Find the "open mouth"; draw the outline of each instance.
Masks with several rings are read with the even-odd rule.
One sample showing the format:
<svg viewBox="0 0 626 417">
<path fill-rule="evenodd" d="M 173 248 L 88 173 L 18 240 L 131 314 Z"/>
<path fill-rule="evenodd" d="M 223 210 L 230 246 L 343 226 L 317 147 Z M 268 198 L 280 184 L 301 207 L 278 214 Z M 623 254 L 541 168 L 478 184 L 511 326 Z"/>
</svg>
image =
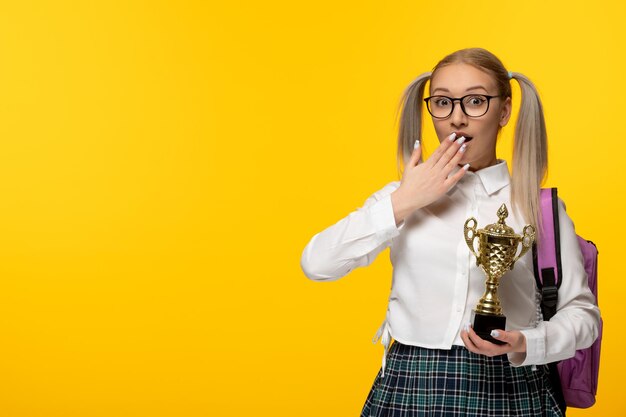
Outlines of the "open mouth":
<svg viewBox="0 0 626 417">
<path fill-rule="evenodd" d="M 457 139 L 461 137 L 461 136 L 465 137 L 465 138 L 464 142 L 470 142 L 473 138 L 473 137 L 466 134 L 462 131 L 457 131 L 456 133 L 455 131 L 456 137 Z"/>
</svg>

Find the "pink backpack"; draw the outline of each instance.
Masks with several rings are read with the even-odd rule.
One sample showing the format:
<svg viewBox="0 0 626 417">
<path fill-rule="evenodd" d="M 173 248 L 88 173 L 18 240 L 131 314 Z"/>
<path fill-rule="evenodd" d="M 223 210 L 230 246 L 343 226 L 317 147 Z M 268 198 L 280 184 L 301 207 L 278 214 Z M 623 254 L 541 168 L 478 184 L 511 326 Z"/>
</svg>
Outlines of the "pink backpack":
<svg viewBox="0 0 626 417">
<path fill-rule="evenodd" d="M 557 188 L 542 188 L 541 193 L 541 208 L 544 227 L 544 233 L 538 250 L 535 244 L 533 250 L 534 271 L 537 285 L 542 295 L 541 308 L 544 320 L 548 320 L 556 313 L 558 290 L 562 280 Z M 557 395 L 562 393 L 561 408 L 565 411 L 565 405 L 577 408 L 588 408 L 594 404 L 598 383 L 600 353 L 602 334 L 602 321 L 598 337 L 590 348 L 578 350 L 574 357 L 555 363 L 550 363 L 551 377 L 557 391 Z M 596 298 L 597 304 L 597 260 L 598 252 L 594 243 L 577 236 L 583 256 L 589 286 Z"/>
</svg>

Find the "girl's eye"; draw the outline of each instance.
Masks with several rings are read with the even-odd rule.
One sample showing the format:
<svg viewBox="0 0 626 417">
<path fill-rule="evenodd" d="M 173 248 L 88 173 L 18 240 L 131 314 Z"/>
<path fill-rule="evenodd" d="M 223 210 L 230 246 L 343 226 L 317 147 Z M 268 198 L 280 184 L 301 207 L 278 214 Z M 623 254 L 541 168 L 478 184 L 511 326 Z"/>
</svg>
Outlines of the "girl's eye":
<svg viewBox="0 0 626 417">
<path fill-rule="evenodd" d="M 448 106 L 449 104 L 449 100 L 445 98 L 440 98 L 435 100 L 434 100 L 436 105 L 441 107 L 442 106 Z"/>
<path fill-rule="evenodd" d="M 482 97 L 478 96 L 473 96 L 475 97 L 469 97 L 467 103 L 471 105 L 476 106 L 480 105 L 486 100 Z"/>
</svg>

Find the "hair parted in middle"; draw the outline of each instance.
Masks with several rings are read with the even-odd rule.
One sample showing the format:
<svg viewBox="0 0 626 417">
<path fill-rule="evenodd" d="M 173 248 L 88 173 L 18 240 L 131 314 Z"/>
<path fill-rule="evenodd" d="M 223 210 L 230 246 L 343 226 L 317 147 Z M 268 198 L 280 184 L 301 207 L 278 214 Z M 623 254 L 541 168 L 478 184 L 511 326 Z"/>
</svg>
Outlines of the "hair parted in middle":
<svg viewBox="0 0 626 417">
<path fill-rule="evenodd" d="M 511 79 L 517 79 L 521 89 L 521 102 L 514 135 L 514 143 L 511 185 L 511 199 L 514 210 L 521 214 L 525 221 L 536 226 L 537 234 L 541 235 L 540 196 L 540 188 L 547 171 L 547 136 L 542 104 L 538 93 L 533 83 L 525 76 L 518 72 L 509 72 L 495 55 L 482 48 L 465 48 L 452 53 L 443 58 L 431 71 L 421 74 L 410 83 L 403 92 L 398 109 L 401 114 L 399 123 L 397 149 L 397 164 L 399 177 L 402 177 L 403 168 L 408 162 L 412 153 L 415 140 L 421 140 L 422 132 L 422 106 L 426 84 L 440 68 L 448 65 L 461 63 L 471 65 L 491 75 L 495 81 L 499 93 L 505 97 L 512 97 Z"/>
</svg>

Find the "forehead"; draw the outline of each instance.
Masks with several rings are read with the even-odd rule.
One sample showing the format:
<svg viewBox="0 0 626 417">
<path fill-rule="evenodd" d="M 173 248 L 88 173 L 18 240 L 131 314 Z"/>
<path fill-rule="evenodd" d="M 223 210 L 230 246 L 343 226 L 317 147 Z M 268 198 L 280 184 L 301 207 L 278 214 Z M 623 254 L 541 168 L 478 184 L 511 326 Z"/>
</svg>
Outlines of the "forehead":
<svg viewBox="0 0 626 417">
<path fill-rule="evenodd" d="M 460 63 L 452 64 L 439 68 L 435 73 L 431 79 L 430 86 L 430 93 L 442 94 L 448 92 L 455 96 L 459 96 L 465 93 L 471 88 L 470 92 L 496 93 L 496 83 L 494 78 L 488 73 L 468 64 Z M 481 89 L 472 89 L 472 87 L 479 87 L 484 87 Z"/>
</svg>

